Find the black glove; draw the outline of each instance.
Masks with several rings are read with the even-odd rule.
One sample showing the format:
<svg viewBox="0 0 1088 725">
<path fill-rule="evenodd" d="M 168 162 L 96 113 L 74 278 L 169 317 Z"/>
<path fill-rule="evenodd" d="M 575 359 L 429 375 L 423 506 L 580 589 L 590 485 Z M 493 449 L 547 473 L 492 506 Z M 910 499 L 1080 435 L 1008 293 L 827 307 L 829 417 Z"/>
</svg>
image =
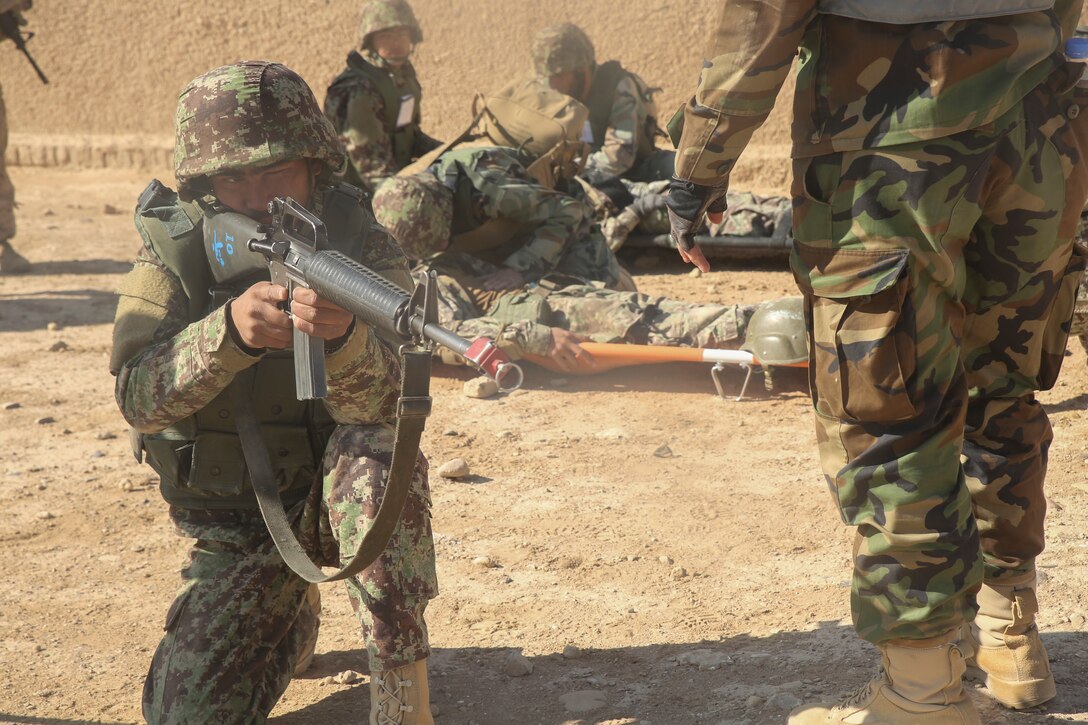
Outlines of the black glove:
<svg viewBox="0 0 1088 725">
<path fill-rule="evenodd" d="M 668 210 L 672 239 L 679 249 L 685 252 L 689 251 L 695 246 L 694 237 L 702 222 L 704 214 L 708 212 L 726 212 L 726 189 L 706 186 L 673 177 L 670 182 L 666 203 Z"/>
</svg>

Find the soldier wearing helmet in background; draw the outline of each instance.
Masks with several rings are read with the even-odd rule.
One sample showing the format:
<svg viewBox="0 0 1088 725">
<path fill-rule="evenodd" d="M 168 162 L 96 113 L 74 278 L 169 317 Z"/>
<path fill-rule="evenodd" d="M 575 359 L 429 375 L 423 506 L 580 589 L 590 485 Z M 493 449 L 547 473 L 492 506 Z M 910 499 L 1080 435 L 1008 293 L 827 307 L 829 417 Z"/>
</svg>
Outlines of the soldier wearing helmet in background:
<svg viewBox="0 0 1088 725">
<path fill-rule="evenodd" d="M 271 198 L 288 195 L 324 219 L 330 245 L 403 287 L 411 284 L 404 256 L 364 207 L 357 189 L 330 179 L 344 159 L 334 132 L 302 78 L 280 64 L 251 61 L 215 69 L 190 82 L 178 99 L 175 164 L 178 193 L 154 181 L 139 199 L 134 223 L 145 244 L 120 290 L 111 361 L 118 404 L 134 431 L 134 450 L 157 470 L 172 519 L 182 535 L 197 539 L 144 685 L 143 712 L 149 723 L 263 722 L 288 685 L 316 632 L 316 611 L 305 603 L 310 587 L 284 564 L 259 514 L 238 439 L 232 398 L 250 385 L 263 438 L 274 456 L 281 496 L 298 535 L 316 561 L 332 566 L 350 558 L 368 528 L 384 490 L 383 475 L 390 461 L 399 361 L 395 351 L 358 319 L 307 289 L 295 289 L 286 315 L 287 289 L 270 283 L 264 266 L 222 282 L 215 277 L 203 235 L 203 217 L 226 209 L 266 222 Z M 430 654 L 423 611 L 437 590 L 425 459 L 420 455 L 398 531 L 377 563 L 345 583 L 361 624 L 372 676 L 370 723 L 431 723 L 425 658 Z M 296 401 L 290 346 L 293 327 L 325 339 L 328 399 Z"/>
<path fill-rule="evenodd" d="M 499 290 L 486 288 L 482 282 L 495 273 L 498 267 L 468 253 L 449 250 L 450 198 L 445 194 L 433 194 L 436 186 L 426 174 L 392 178 L 377 191 L 373 202 L 375 215 L 411 258 L 425 261 L 412 272 L 422 276 L 433 270 L 438 273 L 440 323 L 462 335 L 491 337 L 513 359 L 550 358 L 561 370 L 572 371 L 592 366 L 592 357 L 578 344 L 586 340 L 676 346 L 736 348 L 745 335 L 748 321 L 758 307 L 714 304 L 692 304 L 633 292 L 610 290 L 568 274 L 548 273 L 535 282 Z M 803 320 L 796 314 L 795 338 L 804 344 Z M 445 362 L 462 364 L 455 356 L 439 353 Z M 766 333 L 773 336 L 777 332 L 768 327 Z"/>
<path fill-rule="evenodd" d="M 657 111 L 652 96 L 657 89 L 651 88 L 637 75 L 623 68 L 617 60 L 597 65 L 593 43 L 579 27 L 569 22 L 543 28 L 534 37 L 531 47 L 532 72 L 538 77 L 548 82 L 551 87 L 584 103 L 591 111 L 587 129 L 591 151 L 583 175 L 586 180 L 607 192 L 619 208 L 625 206 L 632 198 L 623 188 L 620 178 L 644 182 L 671 178 L 674 152 L 655 148 L 655 138 L 658 134 Z"/>
<path fill-rule="evenodd" d="M 584 202 L 543 185 L 530 176 L 514 149 L 503 147 L 469 147 L 443 152 L 425 172 L 396 177 L 385 184 L 411 185 L 423 206 L 434 205 L 428 223 L 448 239 L 451 250 L 464 252 L 489 263 L 490 271 L 480 280 L 481 288 L 494 291 L 519 288 L 554 271 L 613 286 L 628 284 L 630 279 L 593 225 L 593 210 Z"/>
<path fill-rule="evenodd" d="M 324 108 L 343 144 L 349 160 L 344 179 L 350 183 L 370 192 L 385 178 L 394 174 L 412 161 L 438 146 L 439 142 L 426 135 L 420 128 L 421 88 L 410 58 L 415 46 L 423 41 L 423 34 L 411 8 L 405 0 L 371 0 L 364 6 L 358 51 L 349 52 L 346 67 L 328 88 Z"/>
</svg>

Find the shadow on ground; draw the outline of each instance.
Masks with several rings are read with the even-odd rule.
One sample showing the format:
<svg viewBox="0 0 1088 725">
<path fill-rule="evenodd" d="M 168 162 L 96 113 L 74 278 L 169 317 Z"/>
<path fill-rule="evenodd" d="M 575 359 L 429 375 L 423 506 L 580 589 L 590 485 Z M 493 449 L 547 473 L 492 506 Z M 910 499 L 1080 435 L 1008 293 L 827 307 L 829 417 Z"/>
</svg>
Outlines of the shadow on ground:
<svg viewBox="0 0 1088 725">
<path fill-rule="evenodd" d="M 93 325 L 113 322 L 117 304 L 117 294 L 94 289 L 78 289 L 7 294 L 0 294 L 0 332 L 24 332 L 45 329 L 48 322 L 57 322 L 64 326 Z"/>
<path fill-rule="evenodd" d="M 84 274 L 124 274 L 132 269 L 132 261 L 121 261 L 113 259 L 95 258 L 96 259 L 73 260 L 61 260 L 34 262 L 29 272 L 26 276 L 31 277 L 38 276 Z"/>
<path fill-rule="evenodd" d="M 585 724 L 606 722 L 668 724 L 698 723 L 749 725 L 785 722 L 789 709 L 804 701 L 833 700 L 868 679 L 878 663 L 876 652 L 840 623 L 826 622 L 813 631 L 779 633 L 763 638 L 740 635 L 717 641 L 682 644 L 664 644 L 586 651 L 574 660 L 555 654 L 530 657 L 534 670 L 525 677 L 504 675 L 504 662 L 513 650 L 506 648 L 437 649 L 430 658 L 432 697 L 443 725 L 498 725 L 503 724 L 536 725 Z M 1083 654 L 1088 646 L 1088 632 L 1058 632 L 1045 635 L 1061 695 L 1046 710 L 1011 712 L 995 706 L 980 688 L 971 691 L 987 725 L 1085 721 L 1068 716 L 1088 711 L 1088 663 Z M 369 703 L 369 687 L 365 682 L 352 686 L 328 685 L 329 696 L 301 710 L 271 718 L 278 725 L 304 725 L 317 722 L 359 722 Z M 358 669 L 363 653 L 338 651 L 320 655 L 305 678 L 321 679 L 347 669 Z"/>
</svg>

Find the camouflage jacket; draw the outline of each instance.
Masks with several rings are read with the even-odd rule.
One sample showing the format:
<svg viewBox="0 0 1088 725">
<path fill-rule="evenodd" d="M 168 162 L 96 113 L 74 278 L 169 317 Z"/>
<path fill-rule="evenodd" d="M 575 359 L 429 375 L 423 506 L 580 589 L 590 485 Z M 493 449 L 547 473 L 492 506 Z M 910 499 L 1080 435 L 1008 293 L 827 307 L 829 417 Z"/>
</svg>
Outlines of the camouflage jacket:
<svg viewBox="0 0 1088 725">
<path fill-rule="evenodd" d="M 458 234 L 473 232 L 491 220 L 500 220 L 517 225 L 520 231 L 510 243 L 498 247 L 500 257 L 490 260 L 522 273 L 526 279 L 534 281 L 553 270 L 574 242 L 587 234 L 594 220 L 593 210 L 581 201 L 541 185 L 530 177 L 512 149 L 497 147 L 468 147 L 454 149 L 442 155 L 429 170 L 454 192 L 453 227 L 455 249 Z"/>
<path fill-rule="evenodd" d="M 893 145 L 941 137 L 987 124 L 1013 106 L 1059 66 L 1064 38 L 1070 37 L 1081 10 L 1077 0 L 1057 0 L 1054 10 L 971 20 L 905 25 L 882 24 L 818 13 L 819 0 L 725 0 L 715 43 L 716 58 L 704 63 L 696 93 L 685 105 L 683 133 L 676 161 L 677 175 L 703 185 L 724 186 L 739 155 L 768 114 L 800 49 L 792 131 L 795 158 Z"/>
<path fill-rule="evenodd" d="M 145 433 L 158 432 L 200 411 L 229 385 L 236 374 L 257 363 L 266 352 L 253 355 L 240 346 L 227 326 L 226 305 L 201 312 L 187 293 L 185 282 L 163 262 L 143 228 L 144 246 L 121 286 L 110 371 L 117 375 L 115 394 L 123 416 L 136 430 Z M 376 423 L 391 419 L 396 397 L 399 363 L 394 350 L 358 321 L 348 338 L 338 349 L 327 353 L 328 397 L 325 404 L 336 423 Z M 368 236 L 363 257 L 359 261 L 403 287 L 410 287 L 407 263 L 397 245 L 377 227 L 379 233 Z M 198 219 L 185 243 L 204 246 Z M 170 220 L 170 207 L 152 210 L 159 219 Z"/>
<path fill-rule="evenodd" d="M 634 77 L 626 72 L 617 83 L 603 139 L 594 139 L 592 145 L 596 150 L 588 156 L 583 174 L 588 181 L 595 184 L 601 183 L 612 177 L 622 176 L 631 170 L 636 162 L 642 137 L 646 132 L 647 122 L 656 116 L 656 110 L 650 102 L 645 101 Z"/>
<path fill-rule="evenodd" d="M 420 87 L 413 67 L 410 62 L 399 68 L 390 67 L 380 56 L 370 52 L 363 55 L 353 51 L 348 57 L 347 66 L 329 87 L 324 104 L 325 112 L 338 134 L 349 161 L 345 174 L 345 181 L 372 192 L 383 179 L 393 175 L 412 160 L 425 154 L 441 144 L 420 130 Z M 373 80 L 362 69 L 364 64 L 387 73 L 403 103 L 413 103 L 409 119 L 393 118 L 403 107 L 387 108 L 387 101 Z"/>
</svg>

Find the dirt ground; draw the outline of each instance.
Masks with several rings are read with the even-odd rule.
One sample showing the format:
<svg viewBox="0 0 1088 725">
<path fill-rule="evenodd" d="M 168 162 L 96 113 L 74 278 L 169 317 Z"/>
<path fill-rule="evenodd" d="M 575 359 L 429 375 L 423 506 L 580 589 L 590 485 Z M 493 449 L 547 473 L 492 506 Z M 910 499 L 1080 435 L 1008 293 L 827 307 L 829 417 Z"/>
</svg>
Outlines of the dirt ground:
<svg viewBox="0 0 1088 725">
<path fill-rule="evenodd" d="M 877 661 L 873 650 L 853 636 L 848 609 L 849 541 L 820 477 L 804 377 L 781 375 L 772 394 L 756 383 L 745 401 L 717 398 L 707 365 L 676 365 L 634 369 L 565 382 L 552 373 L 531 369 L 526 389 L 496 400 L 469 399 L 461 393 L 465 372 L 444 367 L 434 382 L 435 406 L 424 447 L 435 464 L 463 456 L 474 472 L 467 480 L 432 480 L 441 595 L 430 606 L 432 696 L 440 725 L 523 723 L 568 724 L 783 723 L 790 708 L 814 697 L 832 698 L 867 678 Z M 0 723 L 105 724 L 140 722 L 140 688 L 183 562 L 188 543 L 173 533 L 150 470 L 134 463 L 107 369 L 115 291 L 137 247 L 130 211 L 148 176 L 129 171 L 72 171 L 14 168 L 20 228 L 17 245 L 36 265 L 28 277 L 0 277 L 0 556 Z M 1051 455 L 1049 543 L 1041 562 L 1041 621 L 1061 695 L 1043 711 L 1009 714 L 990 705 L 982 689 L 972 692 L 986 723 L 1088 722 L 1088 489 L 1083 471 L 1088 460 L 1088 365 L 1077 345 L 1055 389 L 1043 395 L 1057 432 Z M 365 722 L 368 693 L 365 676 L 350 685 L 328 680 L 349 669 L 365 674 L 365 661 L 346 595 L 332 584 L 324 589 L 325 615 L 315 666 L 291 685 L 270 721 L 281 724 Z M 694 301 L 754 302 L 793 292 L 784 264 L 715 264 L 715 272 L 697 279 L 667 256 L 634 266 L 640 288 Z M 726 374 L 726 391 L 736 394 L 744 375 L 737 369 Z M 654 455 L 665 444 L 672 457 Z"/>
</svg>

